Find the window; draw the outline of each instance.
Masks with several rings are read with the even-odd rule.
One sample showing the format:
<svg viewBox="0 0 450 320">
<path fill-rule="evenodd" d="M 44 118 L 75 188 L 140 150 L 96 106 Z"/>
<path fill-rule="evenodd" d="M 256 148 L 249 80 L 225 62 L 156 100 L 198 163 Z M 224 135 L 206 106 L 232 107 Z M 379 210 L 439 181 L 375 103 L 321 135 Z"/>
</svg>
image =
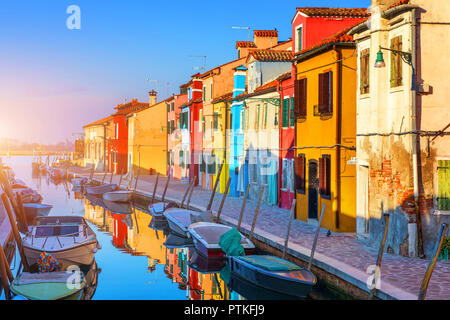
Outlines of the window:
<svg viewBox="0 0 450 320">
<path fill-rule="evenodd" d="M 200 168 L 200 172 L 205 173 L 205 170 L 206 164 L 203 156 L 200 152 L 199 156 Z"/>
<path fill-rule="evenodd" d="M 438 204 L 438 210 L 450 210 L 450 160 L 438 160 L 438 196 L 437 200 Z"/>
<path fill-rule="evenodd" d="M 323 155 L 319 160 L 319 193 L 323 196 L 321 197 L 329 198 L 331 195 L 331 162 L 330 158 L 331 159 L 330 155 Z"/>
<path fill-rule="evenodd" d="M 263 114 L 264 112 L 263 119 L 263 129 L 266 129 L 267 127 L 267 117 L 268 109 L 268 105 L 266 102 L 264 105 Z"/>
<path fill-rule="evenodd" d="M 295 103 L 294 112 L 296 117 L 301 118 L 305 118 L 306 116 L 306 85 L 307 81 L 306 78 L 304 78 L 299 80 L 295 80 L 295 97 L 294 101 Z"/>
<path fill-rule="evenodd" d="M 210 88 L 210 100 L 214 99 L 213 98 L 213 84 L 211 81 Z"/>
<path fill-rule="evenodd" d="M 170 128 L 171 128 L 171 132 L 172 134 L 175 130 L 175 122 L 176 121 L 172 120 L 169 122 L 171 123 Z"/>
<path fill-rule="evenodd" d="M 213 126 L 214 130 L 217 130 L 218 128 L 218 118 L 219 116 L 217 112 L 214 112 L 213 119 Z"/>
<path fill-rule="evenodd" d="M 171 153 L 172 152 L 168 151 L 166 156 L 167 164 L 168 165 L 170 165 L 170 161 Z"/>
<path fill-rule="evenodd" d="M 244 130 L 244 110 L 241 110 L 240 117 L 240 131 L 243 132 Z"/>
<path fill-rule="evenodd" d="M 333 87 L 332 70 L 324 73 L 319 74 L 319 95 L 318 114 L 331 114 L 332 112 Z"/>
<path fill-rule="evenodd" d="M 167 111 L 169 114 L 170 110 L 170 104 L 167 104 Z"/>
<path fill-rule="evenodd" d="M 289 98 L 285 98 L 284 100 L 283 98 L 282 109 L 282 127 L 285 128 L 289 126 Z"/>
<path fill-rule="evenodd" d="M 305 186 L 306 166 L 306 159 L 304 154 L 299 154 L 295 159 L 295 188 L 298 193 L 300 193 L 304 194 L 305 192 Z"/>
<path fill-rule="evenodd" d="M 303 48 L 302 44 L 303 40 L 303 29 L 304 28 L 300 27 L 296 29 L 296 52 L 298 52 L 302 50 Z"/>
<path fill-rule="evenodd" d="M 294 159 L 283 159 L 282 162 L 282 182 L 281 180 L 282 185 L 282 189 L 286 190 L 287 191 L 294 192 Z"/>
<path fill-rule="evenodd" d="M 172 102 L 171 105 L 171 111 L 174 111 L 174 102 Z"/>
<path fill-rule="evenodd" d="M 365 49 L 360 52 L 360 92 L 361 94 L 365 94 L 369 93 L 369 66 L 370 60 L 369 49 Z"/>
<path fill-rule="evenodd" d="M 391 68 L 390 72 L 391 72 L 390 82 L 391 88 L 397 87 L 402 85 L 402 60 L 400 55 L 393 52 L 391 52 Z M 402 49 L 402 39 L 401 35 L 391 39 L 391 44 L 390 48 L 393 50 L 401 51 Z"/>
<path fill-rule="evenodd" d="M 208 164 L 207 167 L 207 173 L 211 174 L 215 174 L 216 172 L 216 159 L 215 155 L 211 155 L 209 158 Z"/>
<path fill-rule="evenodd" d="M 238 53 L 238 59 L 240 59 L 240 48 L 237 53 Z"/>
<path fill-rule="evenodd" d="M 205 101 L 206 101 L 206 86 L 203 86 L 203 93 L 202 100 Z"/>
<path fill-rule="evenodd" d="M 167 134 L 170 134 L 171 133 L 170 129 L 171 129 L 170 125 L 170 121 L 168 121 L 167 124 Z"/>
<path fill-rule="evenodd" d="M 184 159 L 184 155 L 182 150 L 180 150 L 179 153 L 179 166 L 181 167 L 185 167 Z"/>
<path fill-rule="evenodd" d="M 289 110 L 290 124 L 291 127 L 294 127 L 295 122 L 294 107 L 295 102 L 294 101 L 294 97 L 291 97 L 290 100 L 290 106 Z"/>
</svg>

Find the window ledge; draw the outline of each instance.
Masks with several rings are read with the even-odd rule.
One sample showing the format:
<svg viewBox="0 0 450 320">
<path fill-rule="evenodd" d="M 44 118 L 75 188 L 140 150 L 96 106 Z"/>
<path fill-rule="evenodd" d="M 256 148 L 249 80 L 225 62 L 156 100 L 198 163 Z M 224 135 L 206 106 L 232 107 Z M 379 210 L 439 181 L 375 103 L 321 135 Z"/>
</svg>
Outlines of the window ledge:
<svg viewBox="0 0 450 320">
<path fill-rule="evenodd" d="M 448 210 L 441 210 L 435 209 L 433 213 L 433 215 L 440 216 L 450 216 L 450 211 Z"/>
<path fill-rule="evenodd" d="M 359 95 L 359 99 L 362 100 L 368 99 L 372 96 L 371 95 L 370 93 L 364 93 L 366 94 L 361 94 Z"/>
<path fill-rule="evenodd" d="M 405 87 L 403 84 L 402 86 L 394 87 L 389 89 L 389 93 L 396 93 L 400 92 L 405 91 Z"/>
</svg>

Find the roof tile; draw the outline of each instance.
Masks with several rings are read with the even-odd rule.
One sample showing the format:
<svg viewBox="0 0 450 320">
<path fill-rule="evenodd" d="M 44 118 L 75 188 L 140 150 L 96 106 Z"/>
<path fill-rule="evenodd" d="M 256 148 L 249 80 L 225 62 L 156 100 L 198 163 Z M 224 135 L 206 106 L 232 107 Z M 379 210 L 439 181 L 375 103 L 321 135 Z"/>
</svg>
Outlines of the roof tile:
<svg viewBox="0 0 450 320">
<path fill-rule="evenodd" d="M 257 60 L 260 61 L 283 62 L 292 60 L 292 52 L 290 51 L 280 51 L 270 50 L 256 49 L 252 49 L 249 53 L 249 57 L 252 56 Z"/>
<path fill-rule="evenodd" d="M 256 46 L 254 42 L 252 41 L 236 41 L 236 49 L 241 48 L 256 48 Z"/>
<path fill-rule="evenodd" d="M 297 11 L 301 12 L 310 17 L 369 17 L 370 13 L 368 12 L 367 8 L 341 8 L 319 7 L 298 7 Z"/>
<path fill-rule="evenodd" d="M 275 28 L 275 30 L 254 30 L 254 36 L 259 37 L 278 37 L 278 32 Z"/>
</svg>

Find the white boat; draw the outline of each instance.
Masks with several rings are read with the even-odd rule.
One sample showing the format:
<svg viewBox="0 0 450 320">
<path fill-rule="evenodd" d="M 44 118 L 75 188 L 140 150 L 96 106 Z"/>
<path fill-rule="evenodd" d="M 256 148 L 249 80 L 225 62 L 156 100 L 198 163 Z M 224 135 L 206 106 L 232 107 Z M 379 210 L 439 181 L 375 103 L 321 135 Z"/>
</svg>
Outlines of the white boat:
<svg viewBox="0 0 450 320">
<path fill-rule="evenodd" d="M 106 200 L 114 202 L 128 202 L 130 201 L 133 194 L 133 191 L 121 190 L 119 191 L 117 191 L 107 192 L 103 194 L 103 199 Z"/>
<path fill-rule="evenodd" d="M 164 218 L 164 216 L 163 214 L 165 210 L 170 208 L 174 208 L 178 205 L 174 202 L 170 201 L 166 201 L 164 202 L 160 202 L 152 203 L 148 205 L 148 209 L 151 215 L 155 218 L 160 218 L 158 217 Z"/>
<path fill-rule="evenodd" d="M 173 232 L 178 234 L 184 237 L 190 237 L 189 233 L 188 228 L 192 223 L 203 220 L 208 220 L 204 213 L 194 211 L 181 208 L 171 208 L 164 211 L 163 215 L 166 217 L 169 227 Z"/>
<path fill-rule="evenodd" d="M 26 215 L 28 219 L 33 219 L 37 217 L 43 217 L 47 216 L 53 207 L 52 205 L 43 204 L 37 203 L 24 203 L 23 206 L 25 211 L 25 215 Z"/>
<path fill-rule="evenodd" d="M 114 201 L 103 200 L 104 207 L 108 210 L 109 210 L 113 213 L 126 214 L 132 214 L 133 212 L 133 208 L 131 204 L 127 203 L 113 202 Z"/>
<path fill-rule="evenodd" d="M 101 195 L 105 193 L 113 191 L 117 189 L 117 185 L 115 184 L 102 184 L 104 185 L 94 186 L 85 186 L 85 189 L 88 194 L 99 195 Z"/>
<path fill-rule="evenodd" d="M 193 239 L 196 250 L 201 254 L 208 258 L 215 259 L 220 259 L 225 257 L 225 252 L 221 248 L 219 244 L 221 236 L 225 233 L 233 229 L 232 227 L 215 223 L 207 222 L 199 222 L 193 224 L 189 226 L 188 230 Z M 252 254 L 255 247 L 253 243 L 247 238 L 241 234 L 241 239 L 240 243 L 244 249 L 246 255 Z"/>
<path fill-rule="evenodd" d="M 59 261 L 62 265 L 65 268 L 71 265 L 89 265 L 93 262 L 94 255 L 101 247 L 98 242 L 95 234 L 86 222 L 84 218 L 76 216 L 53 216 L 37 218 L 35 225 L 30 226 L 30 231 L 23 237 L 23 247 L 25 255 L 29 264 L 32 265 L 36 263 L 41 253 L 45 251 Z"/>
</svg>

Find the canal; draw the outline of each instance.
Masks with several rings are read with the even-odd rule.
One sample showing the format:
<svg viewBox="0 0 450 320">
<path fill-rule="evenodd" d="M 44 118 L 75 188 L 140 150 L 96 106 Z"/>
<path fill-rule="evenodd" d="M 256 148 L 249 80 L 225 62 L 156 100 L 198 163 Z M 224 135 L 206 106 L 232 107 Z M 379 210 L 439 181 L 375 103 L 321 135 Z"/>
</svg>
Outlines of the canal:
<svg viewBox="0 0 450 320">
<path fill-rule="evenodd" d="M 226 272 L 220 272 L 222 266 L 215 267 L 212 272 L 204 266 L 205 261 L 199 260 L 193 248 L 165 247 L 166 241 L 173 242 L 166 226 L 157 221 L 152 221 L 152 217 L 146 209 L 149 202 L 147 199 L 136 199 L 132 205 L 119 208 L 107 207 L 100 198 L 91 197 L 87 198 L 79 191 L 74 191 L 70 183 L 52 181 L 47 175 L 32 175 L 32 156 L 14 156 L 9 158 L 3 156 L 2 161 L 13 168 L 16 176 L 42 195 L 44 203 L 54 205 L 49 216 L 75 215 L 84 217 L 94 231 L 102 248 L 95 255 L 95 263 L 91 266 L 82 266 L 89 284 L 83 298 L 97 300 L 184 300 L 188 299 L 203 300 L 283 299 L 287 297 L 278 296 L 273 292 L 254 287 L 249 283 L 229 278 Z M 321 287 L 313 292 L 314 299 L 333 299 L 338 298 L 325 288 Z M 16 273 L 20 262 L 20 256 L 16 253 L 11 265 L 14 274 Z M 227 285 L 223 279 L 227 279 Z"/>
</svg>

